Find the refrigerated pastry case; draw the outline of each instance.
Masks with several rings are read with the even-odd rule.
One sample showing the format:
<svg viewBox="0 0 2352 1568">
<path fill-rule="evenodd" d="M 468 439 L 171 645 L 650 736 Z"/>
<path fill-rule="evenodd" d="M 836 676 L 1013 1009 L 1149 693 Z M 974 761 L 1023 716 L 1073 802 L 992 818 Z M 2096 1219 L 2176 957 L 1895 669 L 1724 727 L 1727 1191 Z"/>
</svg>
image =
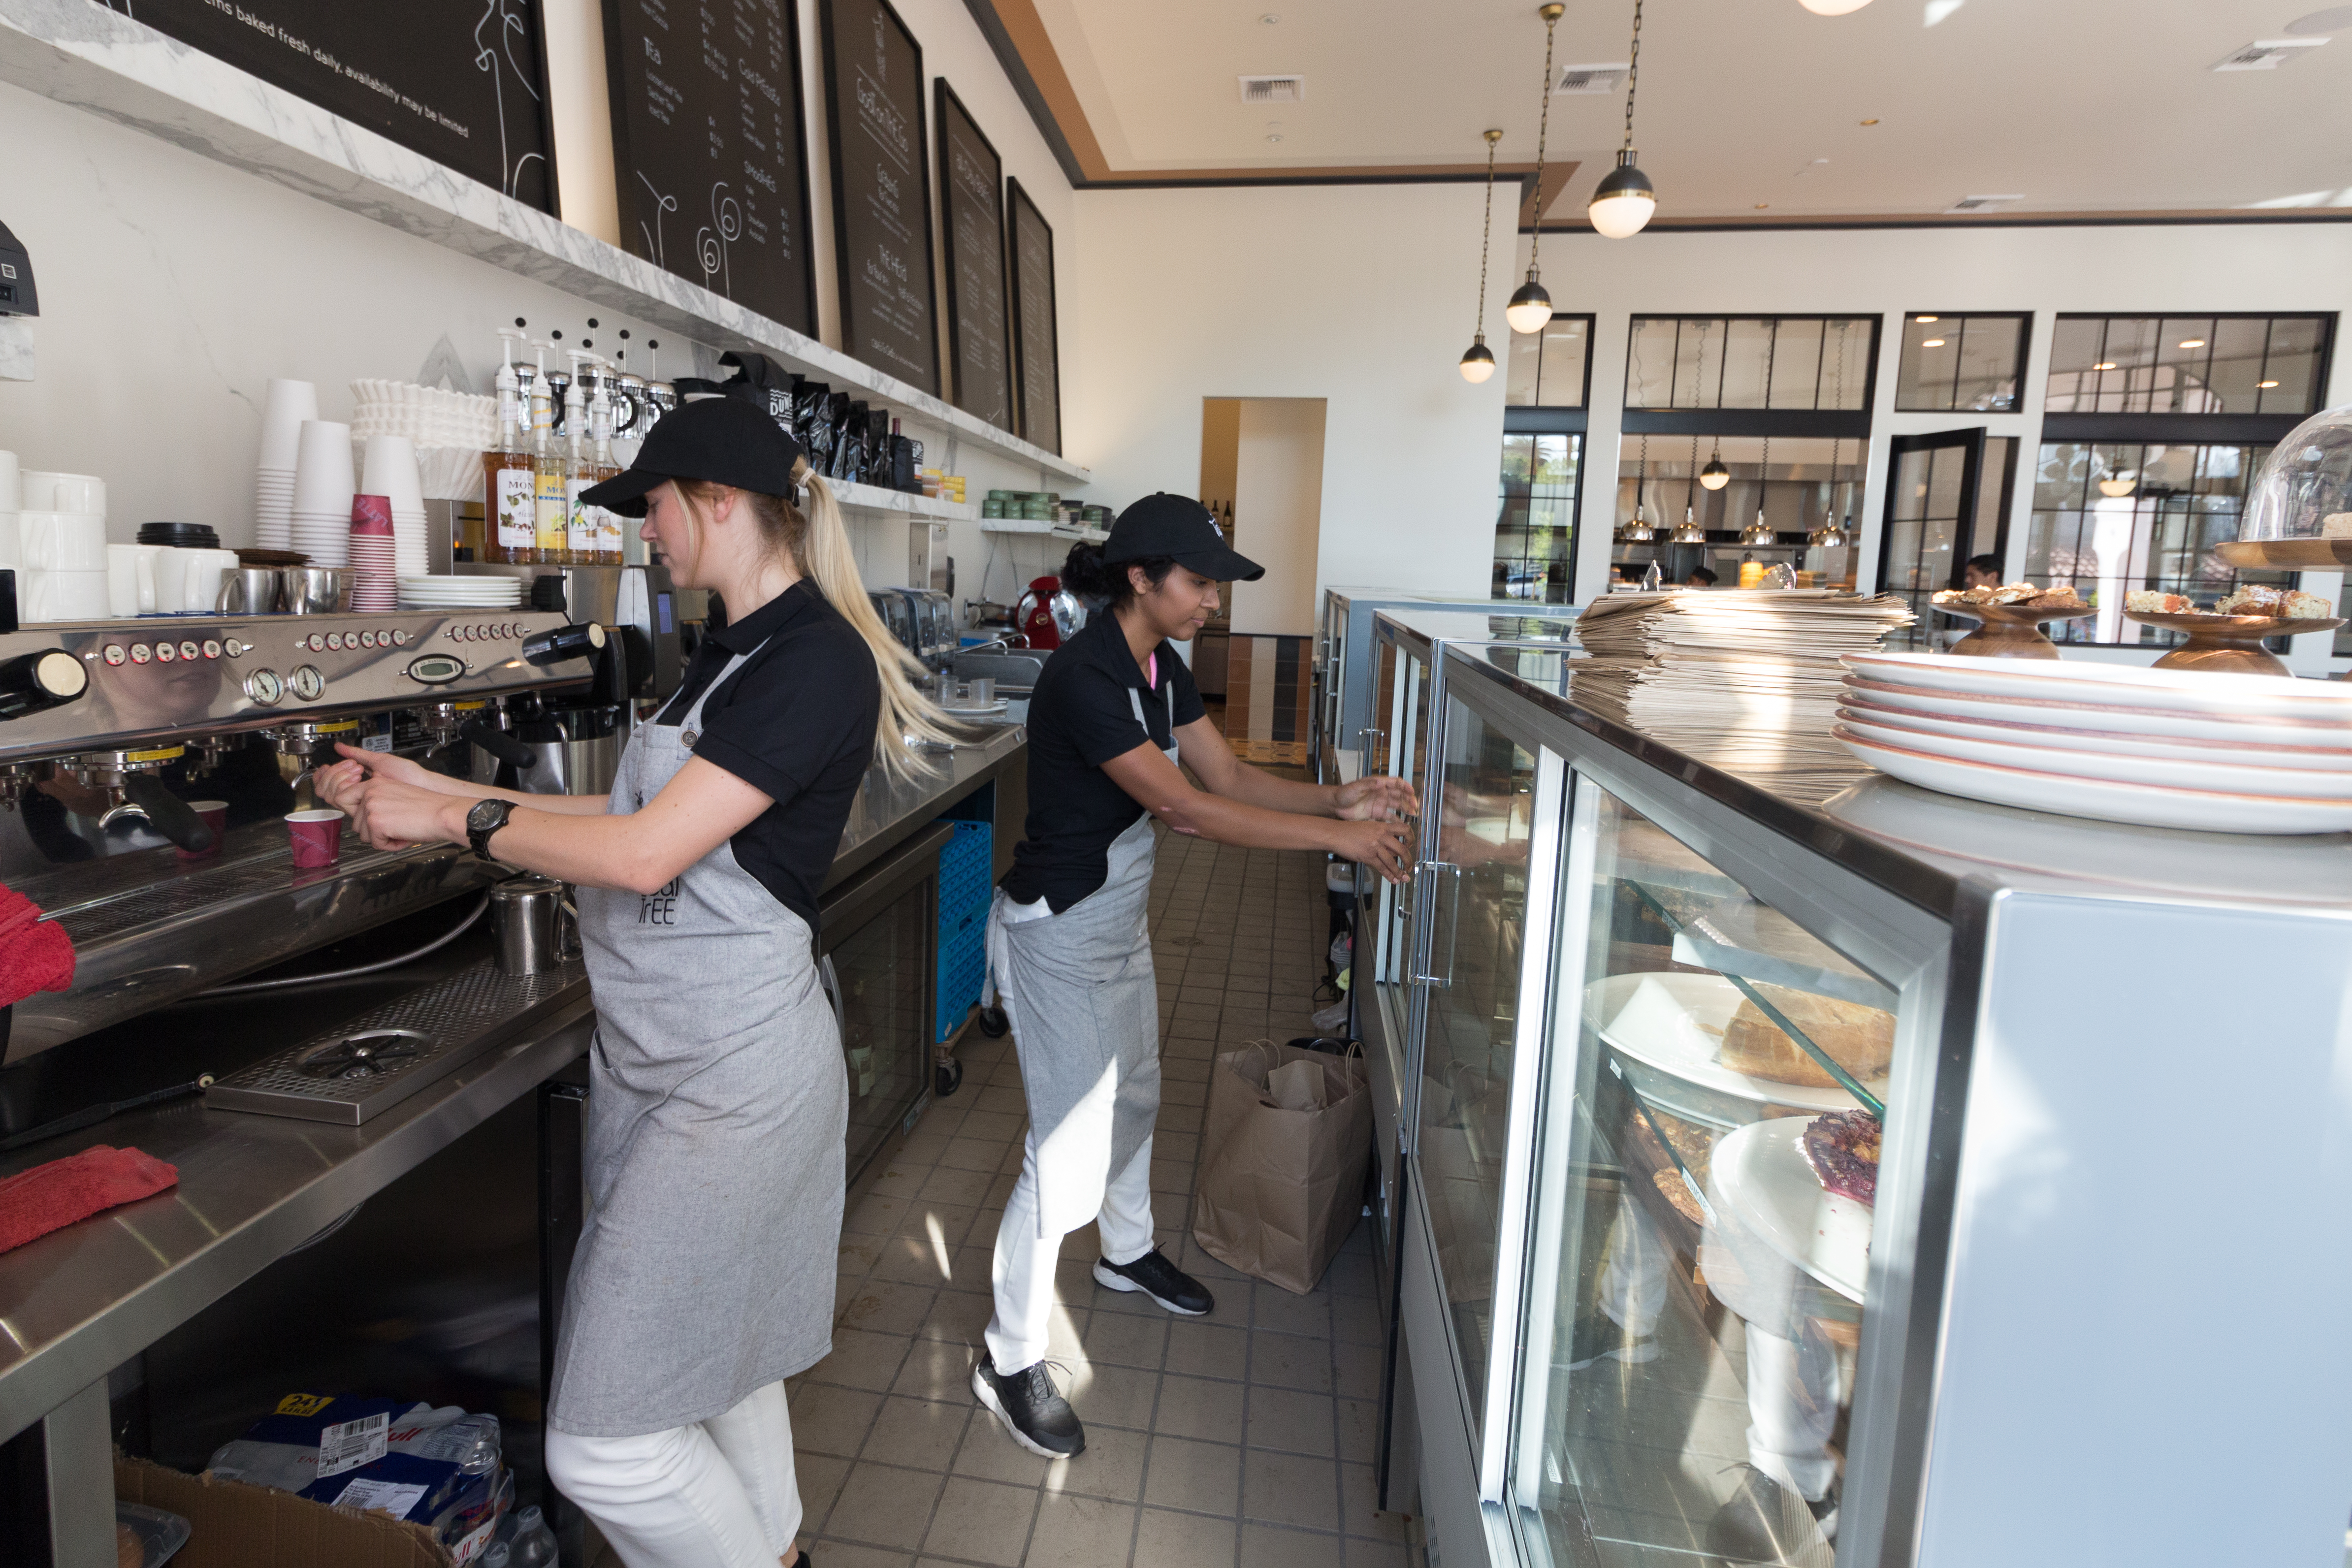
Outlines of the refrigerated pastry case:
<svg viewBox="0 0 2352 1568">
<path fill-rule="evenodd" d="M 1452 642 L 1394 629 L 1420 695 L 1404 730 L 1424 806 L 1416 876 L 1403 899 L 1363 898 L 1362 919 L 1390 918 L 1396 1005 L 1365 1009 L 1402 1065 L 1396 1124 L 1395 1396 L 1382 1453 L 1390 1507 L 1418 1505 L 1444 1563 L 2134 1564 L 2340 1561 L 2352 1446 L 2336 1414 L 2351 1357 L 2337 1322 L 2352 1257 L 2322 1244 L 2348 1194 L 2340 1150 L 2352 1124 L 2337 1063 L 2352 1042 L 2351 838 L 2272 839 L 2140 829 L 2025 812 L 1927 793 L 1856 767 L 1842 786 L 1718 768 L 1579 707 L 1573 661 L 1558 644 Z M 2247 1324 L 2249 1352 L 2184 1394 L 2222 1322 Z"/>
</svg>

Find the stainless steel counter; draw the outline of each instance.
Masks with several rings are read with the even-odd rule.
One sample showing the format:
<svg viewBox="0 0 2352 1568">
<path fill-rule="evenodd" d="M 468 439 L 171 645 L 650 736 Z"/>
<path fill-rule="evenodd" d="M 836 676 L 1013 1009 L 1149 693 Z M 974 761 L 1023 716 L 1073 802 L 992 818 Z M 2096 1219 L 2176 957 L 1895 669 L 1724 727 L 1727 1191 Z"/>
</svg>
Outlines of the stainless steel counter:
<svg viewBox="0 0 2352 1568">
<path fill-rule="evenodd" d="M 357 1128 L 208 1108 L 194 1099 L 123 1116 L 0 1158 L 0 1178 L 98 1144 L 135 1146 L 180 1168 L 178 1186 L 0 1254 L 0 1441 L 71 1404 L 104 1412 L 103 1384 L 112 1369 L 464 1134 L 586 1050 L 593 1018 L 585 983 L 527 1031 Z M 998 821 L 1018 822 L 1024 779 L 1025 733 L 1014 727 L 937 758 L 929 775 L 896 786 L 876 772 L 855 808 L 827 887 L 845 883 L 930 819 L 990 781 L 1001 783 Z M 316 1016 L 288 1006 L 285 1043 L 316 1031 Z"/>
</svg>

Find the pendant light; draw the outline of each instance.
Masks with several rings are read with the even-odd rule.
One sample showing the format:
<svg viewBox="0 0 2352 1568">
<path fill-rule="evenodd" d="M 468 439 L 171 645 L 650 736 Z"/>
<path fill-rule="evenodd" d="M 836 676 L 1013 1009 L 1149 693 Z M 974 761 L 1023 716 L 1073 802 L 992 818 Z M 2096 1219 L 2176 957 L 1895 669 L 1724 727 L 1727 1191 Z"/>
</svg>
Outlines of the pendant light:
<svg viewBox="0 0 2352 1568">
<path fill-rule="evenodd" d="M 1542 5 L 1538 13 L 1546 24 L 1547 38 L 1535 189 L 1535 217 L 1530 244 L 1530 264 L 1525 283 L 1513 294 L 1505 314 L 1513 331 L 1526 335 L 1542 330 L 1552 316 L 1552 301 L 1539 281 L 1539 248 L 1544 209 L 1543 181 L 1548 130 L 1549 101 L 1553 89 L 1552 68 L 1554 31 L 1558 21 L 1564 13 L 1564 3 Z"/>
<path fill-rule="evenodd" d="M 1655 211 L 1656 192 L 1650 179 L 1636 166 L 1633 140 L 1640 32 L 1643 0 L 1635 0 L 1625 113 L 1624 141 L 1614 167 L 1596 186 L 1587 210 L 1595 229 L 1607 238 L 1627 238 L 1642 230 Z"/>
<path fill-rule="evenodd" d="M 2096 482 L 2102 496 L 2111 498 L 2121 498 L 2132 496 L 2137 486 L 2137 476 L 2110 470 Z"/>
<path fill-rule="evenodd" d="M 1813 14 L 1822 16 L 1843 16 L 1863 8 L 1871 0 L 1799 0 L 1804 8 Z"/>
<path fill-rule="evenodd" d="M 1728 483 L 1731 476 L 1730 471 L 1719 459 L 1719 446 L 1716 455 L 1711 456 L 1706 466 L 1699 471 L 1699 483 L 1710 492 L 1722 490 Z"/>
<path fill-rule="evenodd" d="M 1647 518 L 1643 496 L 1647 469 L 1647 436 L 1645 433 L 1642 437 L 1637 469 L 1637 504 L 1635 517 L 1623 526 L 1620 532 L 1621 541 L 1630 543 L 1647 543 L 1655 539 L 1656 530 Z"/>
<path fill-rule="evenodd" d="M 1483 331 L 1484 309 L 1490 247 L 1496 149 L 1503 131 L 1498 129 L 1489 129 L 1483 133 L 1489 148 L 1486 177 L 1486 224 L 1482 230 L 1482 250 L 1477 316 L 1473 343 L 1459 361 L 1459 370 L 1466 381 L 1475 385 L 1489 380 L 1496 369 L 1494 356 L 1485 342 Z"/>
<path fill-rule="evenodd" d="M 1769 435 L 1764 438 L 1759 471 L 1758 508 L 1753 521 L 1741 533 L 1741 543 L 1748 546 L 1771 545 L 1776 542 L 1776 535 L 1766 520 L 1764 499 L 1768 474 L 1770 439 Z"/>
<path fill-rule="evenodd" d="M 1695 520 L 1695 487 L 1686 498 L 1685 519 L 1672 531 L 1669 541 L 1674 544 L 1702 545 L 1706 542 L 1706 532 Z M 1693 434 L 1690 461 L 1695 469 L 1697 461 L 1697 436 Z"/>
<path fill-rule="evenodd" d="M 1812 547 L 1825 549 L 1843 548 L 1850 542 L 1848 528 L 1838 520 L 1836 507 L 1843 437 L 1833 434 L 1831 471 L 1825 498 L 1823 526 L 1809 534 L 1808 542 Z M 1843 409 L 1843 374 L 1846 328 L 1842 324 L 1838 327 L 1839 341 L 1837 361 L 1833 382 L 1833 403 Z"/>
</svg>

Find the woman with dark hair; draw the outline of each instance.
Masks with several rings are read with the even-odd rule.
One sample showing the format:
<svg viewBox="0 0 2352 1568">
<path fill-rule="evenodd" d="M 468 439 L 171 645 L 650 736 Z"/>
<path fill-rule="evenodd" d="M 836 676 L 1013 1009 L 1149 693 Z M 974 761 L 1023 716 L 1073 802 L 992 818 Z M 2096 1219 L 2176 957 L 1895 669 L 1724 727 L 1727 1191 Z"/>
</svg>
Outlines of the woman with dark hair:
<svg viewBox="0 0 2352 1568">
<path fill-rule="evenodd" d="M 996 895 L 988 930 L 989 965 L 1014 1033 L 1030 1119 L 1021 1174 L 1000 1223 L 993 1260 L 994 1312 L 971 1383 L 976 1396 L 1023 1447 L 1050 1458 L 1083 1452 L 1084 1428 L 1043 1364 L 1062 1238 L 1093 1219 L 1101 1242 L 1092 1278 L 1104 1289 L 1143 1293 L 1171 1312 L 1197 1317 L 1213 1310 L 1211 1294 L 1156 1249 L 1149 1183 L 1151 1132 L 1159 1111 L 1158 998 L 1146 913 L 1158 824 L 1236 846 L 1327 851 L 1402 882 L 1409 856 L 1403 819 L 1418 810 L 1411 785 L 1387 777 L 1332 787 L 1280 779 L 1241 763 L 1212 724 L 1172 642 L 1189 641 L 1218 608 L 1218 582 L 1257 580 L 1264 570 L 1228 548 L 1212 515 L 1197 500 L 1159 493 L 1128 507 L 1103 546 L 1075 546 L 1062 572 L 1064 583 L 1101 608 L 1048 659 L 1028 707 L 1030 811 L 1013 869 Z"/>
<path fill-rule="evenodd" d="M 596 1009 L 585 1164 L 589 1211 L 569 1278 L 546 1423 L 546 1470 L 631 1568 L 807 1568 L 783 1381 L 829 1354 L 844 1187 L 847 1083 L 838 1029 L 815 973 L 816 895 L 871 766 L 902 777 L 915 765 L 905 736 L 945 737 L 942 716 L 910 684 L 915 668 L 870 605 L 833 494 L 764 411 L 725 398 L 689 402 L 661 422 L 629 470 L 585 493 L 584 501 L 633 516 L 678 585 L 721 593 L 731 620 L 698 647 L 676 696 L 632 733 L 610 796 L 549 796 L 488 789 L 351 747 L 317 788 L 376 847 L 467 841 L 478 854 L 578 884 L 579 925 Z"/>
</svg>

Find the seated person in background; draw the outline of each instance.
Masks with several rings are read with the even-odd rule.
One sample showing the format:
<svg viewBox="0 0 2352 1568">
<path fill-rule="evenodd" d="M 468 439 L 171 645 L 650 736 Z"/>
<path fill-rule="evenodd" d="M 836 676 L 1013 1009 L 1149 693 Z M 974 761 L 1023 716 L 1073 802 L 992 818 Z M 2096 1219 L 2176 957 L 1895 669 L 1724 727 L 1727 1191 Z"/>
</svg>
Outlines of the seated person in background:
<svg viewBox="0 0 2352 1568">
<path fill-rule="evenodd" d="M 1987 588 L 1997 588 L 2002 585 L 2001 562 L 1998 556 L 1989 553 L 1972 557 L 1964 565 L 1962 589 Z"/>
<path fill-rule="evenodd" d="M 1718 580 L 1717 573 L 1704 564 L 1694 568 L 1683 582 L 1685 587 L 1701 589 L 1711 588 Z"/>
</svg>

